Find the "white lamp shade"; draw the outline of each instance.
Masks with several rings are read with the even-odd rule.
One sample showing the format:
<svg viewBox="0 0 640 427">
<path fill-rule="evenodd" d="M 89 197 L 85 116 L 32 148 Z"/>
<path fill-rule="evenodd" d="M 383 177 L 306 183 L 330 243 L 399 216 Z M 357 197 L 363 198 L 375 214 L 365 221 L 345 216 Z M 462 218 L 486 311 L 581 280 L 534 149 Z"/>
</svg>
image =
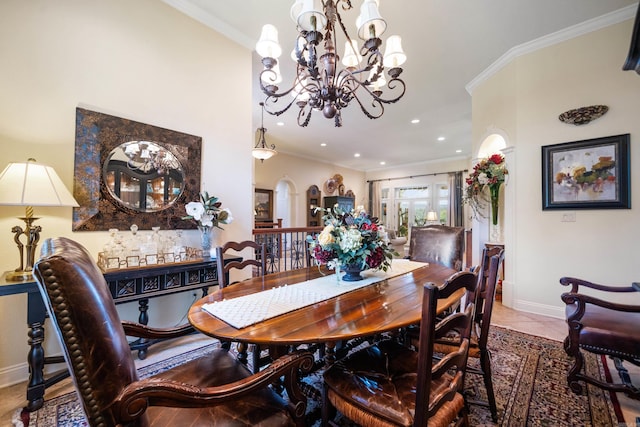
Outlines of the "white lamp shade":
<svg viewBox="0 0 640 427">
<path fill-rule="evenodd" d="M 438 220 L 437 213 L 434 211 L 429 211 L 427 214 L 427 221 L 436 221 Z"/>
<path fill-rule="evenodd" d="M 292 6 L 290 10 L 290 16 L 293 22 L 297 24 L 297 19 L 301 12 L 303 7 L 304 1 L 305 0 L 296 0 Z"/>
<path fill-rule="evenodd" d="M 392 35 L 387 39 L 384 57 L 384 66 L 388 68 L 392 68 L 401 66 L 406 60 L 406 56 L 402 48 L 401 41 L 401 37 L 397 35 Z"/>
<path fill-rule="evenodd" d="M 261 35 L 259 40 L 256 44 L 256 52 L 262 57 L 276 58 L 280 57 L 282 50 L 278 40 L 278 32 L 276 27 L 270 24 L 263 25 L 263 27 Z"/>
<path fill-rule="evenodd" d="M 342 60 L 342 64 L 346 67 L 357 67 L 362 59 L 361 55 L 353 48 L 357 49 L 357 43 L 352 40 L 346 40 L 345 43 L 344 56 Z"/>
<path fill-rule="evenodd" d="M 327 24 L 327 18 L 324 13 L 321 0 L 302 0 L 302 4 L 299 8 L 299 12 L 297 16 L 296 21 L 299 27 L 306 31 L 323 31 Z M 296 7 L 295 3 L 293 7 Z"/>
<path fill-rule="evenodd" d="M 257 159 L 264 160 L 268 159 L 277 154 L 276 150 L 264 147 L 258 147 L 252 149 L 252 156 Z"/>
<path fill-rule="evenodd" d="M 360 14 L 356 20 L 356 26 L 358 29 L 358 36 L 363 40 L 367 40 L 376 37 L 380 37 L 386 29 L 386 21 L 381 16 L 378 10 L 378 0 L 364 0 L 360 10 Z"/>
<path fill-rule="evenodd" d="M 79 206 L 53 168 L 30 160 L 24 163 L 10 163 L 0 175 L 0 205 L 29 206 Z"/>
</svg>

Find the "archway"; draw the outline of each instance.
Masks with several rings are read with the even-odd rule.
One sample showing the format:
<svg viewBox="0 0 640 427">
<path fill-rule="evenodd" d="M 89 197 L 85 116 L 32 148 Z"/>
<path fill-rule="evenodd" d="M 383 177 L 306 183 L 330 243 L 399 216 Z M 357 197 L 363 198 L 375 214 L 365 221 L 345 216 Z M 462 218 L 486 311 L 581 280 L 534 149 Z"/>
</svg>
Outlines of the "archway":
<svg viewBox="0 0 640 427">
<path fill-rule="evenodd" d="M 277 183 L 275 189 L 275 209 L 274 213 L 275 219 L 282 218 L 282 227 L 295 227 L 297 218 L 296 204 L 297 200 L 297 192 L 294 184 L 289 177 L 283 177 Z"/>
</svg>

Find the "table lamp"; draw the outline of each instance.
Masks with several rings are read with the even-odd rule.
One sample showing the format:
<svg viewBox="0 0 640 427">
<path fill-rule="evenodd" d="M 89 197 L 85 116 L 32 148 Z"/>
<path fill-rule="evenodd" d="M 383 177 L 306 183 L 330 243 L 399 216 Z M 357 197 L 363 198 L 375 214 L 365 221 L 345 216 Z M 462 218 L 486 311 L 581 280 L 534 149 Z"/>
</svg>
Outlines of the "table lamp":
<svg viewBox="0 0 640 427">
<path fill-rule="evenodd" d="M 20 266 L 6 276 L 6 281 L 27 281 L 33 279 L 32 272 L 37 244 L 40 237 L 41 226 L 33 226 L 33 222 L 40 218 L 33 217 L 33 206 L 79 206 L 73 197 L 52 167 L 41 164 L 30 158 L 24 163 L 10 163 L 0 174 L 0 205 L 13 206 L 26 206 L 26 216 L 21 218 L 26 224 L 24 229 L 19 226 L 14 226 L 11 231 L 15 233 L 14 240 L 17 245 L 20 256 Z M 22 234 L 26 238 L 26 245 L 21 239 Z"/>
<path fill-rule="evenodd" d="M 439 224 L 437 213 L 434 211 L 429 211 L 427 214 L 426 221 L 427 219 L 427 224 L 430 225 Z"/>
</svg>

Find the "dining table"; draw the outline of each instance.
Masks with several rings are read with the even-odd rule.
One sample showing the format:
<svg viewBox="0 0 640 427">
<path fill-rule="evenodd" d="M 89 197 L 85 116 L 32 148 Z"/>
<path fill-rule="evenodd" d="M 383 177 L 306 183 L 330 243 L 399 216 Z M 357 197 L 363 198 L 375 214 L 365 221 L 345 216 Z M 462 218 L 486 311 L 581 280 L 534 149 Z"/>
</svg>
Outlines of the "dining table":
<svg viewBox="0 0 640 427">
<path fill-rule="evenodd" d="M 188 320 L 198 331 L 226 342 L 233 342 L 280 348 L 305 344 L 324 344 L 326 350 L 325 363 L 334 361 L 336 344 L 362 337 L 375 336 L 382 333 L 398 331 L 407 326 L 419 323 L 421 318 L 423 290 L 425 284 L 430 283 L 441 285 L 457 271 L 435 263 L 419 263 L 399 259 L 394 261 L 387 272 L 363 272 L 370 284 L 352 289 L 353 283 L 338 280 L 334 272 L 322 267 L 315 266 L 254 277 L 213 292 L 198 300 L 189 308 Z M 250 302 L 243 300 L 249 297 L 262 302 L 269 299 L 269 295 L 294 284 L 299 288 L 314 285 L 318 286 L 318 281 L 323 281 L 320 286 L 336 288 L 340 294 L 318 302 L 316 297 L 305 302 L 303 293 L 301 306 L 269 318 L 255 320 L 247 325 L 233 325 L 211 313 L 218 303 L 238 302 L 229 309 L 235 313 L 252 310 Z M 460 300 L 462 291 L 438 303 L 438 312 L 442 312 Z"/>
</svg>

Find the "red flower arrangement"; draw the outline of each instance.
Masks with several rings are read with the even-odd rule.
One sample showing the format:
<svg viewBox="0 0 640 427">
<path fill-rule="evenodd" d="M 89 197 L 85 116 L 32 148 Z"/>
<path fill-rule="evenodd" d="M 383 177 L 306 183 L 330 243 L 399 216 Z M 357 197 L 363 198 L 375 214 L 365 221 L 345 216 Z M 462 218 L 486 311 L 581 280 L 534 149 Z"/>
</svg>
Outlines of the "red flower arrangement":
<svg viewBox="0 0 640 427">
<path fill-rule="evenodd" d="M 467 185 L 463 199 L 463 202 L 470 205 L 475 216 L 480 215 L 481 210 L 485 207 L 483 202 L 490 201 L 492 206 L 492 216 L 493 224 L 497 225 L 497 208 L 500 185 L 505 182 L 508 171 L 506 167 L 504 156 L 500 154 L 493 154 L 487 158 L 483 159 L 473 167 L 473 170 L 466 179 Z M 490 191 L 490 199 L 488 200 L 484 193 L 484 187 L 488 187 Z"/>
</svg>

